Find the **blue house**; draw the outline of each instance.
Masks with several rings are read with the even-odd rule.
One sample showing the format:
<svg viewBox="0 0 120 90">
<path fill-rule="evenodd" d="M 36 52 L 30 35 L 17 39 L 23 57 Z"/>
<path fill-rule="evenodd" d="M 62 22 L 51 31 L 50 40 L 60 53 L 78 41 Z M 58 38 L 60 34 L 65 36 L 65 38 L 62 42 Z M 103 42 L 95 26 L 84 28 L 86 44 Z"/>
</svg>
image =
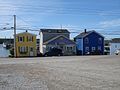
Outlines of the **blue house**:
<svg viewBox="0 0 120 90">
<path fill-rule="evenodd" d="M 84 32 L 81 33 L 74 38 L 75 43 L 76 41 L 77 49 L 77 54 L 80 55 L 89 55 L 87 54 L 92 55 L 103 55 L 104 53 L 104 36 L 103 36 L 95 31 L 94 30 L 92 31 L 87 31 L 85 28 Z"/>
</svg>

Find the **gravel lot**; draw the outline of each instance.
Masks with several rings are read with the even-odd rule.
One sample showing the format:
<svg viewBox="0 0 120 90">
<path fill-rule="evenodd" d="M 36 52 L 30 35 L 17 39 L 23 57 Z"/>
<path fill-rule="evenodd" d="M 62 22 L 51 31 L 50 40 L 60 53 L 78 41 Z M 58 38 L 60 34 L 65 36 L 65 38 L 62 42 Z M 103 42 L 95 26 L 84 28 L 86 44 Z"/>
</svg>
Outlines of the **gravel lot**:
<svg viewBox="0 0 120 90">
<path fill-rule="evenodd" d="M 120 56 L 68 56 L 64 57 L 50 57 L 30 58 L 16 58 L 18 59 L 12 58 L 0 58 L 0 90 L 120 90 Z"/>
</svg>

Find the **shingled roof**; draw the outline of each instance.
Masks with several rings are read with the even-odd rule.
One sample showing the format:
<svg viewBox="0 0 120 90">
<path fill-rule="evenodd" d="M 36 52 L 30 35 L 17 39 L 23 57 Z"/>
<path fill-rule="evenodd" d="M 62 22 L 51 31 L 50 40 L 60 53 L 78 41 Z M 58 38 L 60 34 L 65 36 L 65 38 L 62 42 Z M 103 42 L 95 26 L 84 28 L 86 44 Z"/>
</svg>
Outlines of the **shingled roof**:
<svg viewBox="0 0 120 90">
<path fill-rule="evenodd" d="M 75 38 L 82 38 L 88 35 L 92 32 L 94 31 L 86 31 L 88 32 L 83 32 L 76 36 Z"/>
<path fill-rule="evenodd" d="M 41 32 L 46 33 L 71 33 L 66 29 L 40 29 Z"/>
<path fill-rule="evenodd" d="M 75 42 L 66 37 L 62 35 L 58 35 L 60 36 L 57 36 L 43 43 L 46 44 L 47 44 L 55 40 L 60 38 L 61 37 L 66 38 L 64 39 L 70 40 L 68 41 L 72 43 L 70 44 L 75 44 Z M 61 43 L 60 41 L 59 43 Z M 68 43 L 67 41 L 66 43 Z"/>
<path fill-rule="evenodd" d="M 76 36 L 75 39 L 80 38 L 82 38 L 92 33 L 93 32 L 97 33 L 98 34 L 103 37 L 105 37 L 93 30 L 91 31 L 86 31 L 85 29 L 85 31 Z"/>
<path fill-rule="evenodd" d="M 111 43 L 120 43 L 120 38 L 115 38 L 111 40 Z"/>
<path fill-rule="evenodd" d="M 16 34 L 16 36 L 25 34 L 29 34 L 34 36 L 38 36 L 35 34 L 33 34 L 26 31 L 27 32 L 23 32 Z"/>
</svg>

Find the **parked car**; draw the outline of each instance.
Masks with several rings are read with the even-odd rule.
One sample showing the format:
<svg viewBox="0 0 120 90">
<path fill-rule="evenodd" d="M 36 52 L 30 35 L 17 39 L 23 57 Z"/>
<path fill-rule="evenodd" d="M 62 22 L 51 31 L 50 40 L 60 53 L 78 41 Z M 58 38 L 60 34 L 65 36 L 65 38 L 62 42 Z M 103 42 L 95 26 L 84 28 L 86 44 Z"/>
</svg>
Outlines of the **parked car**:
<svg viewBox="0 0 120 90">
<path fill-rule="evenodd" d="M 119 49 L 115 51 L 115 54 L 118 55 L 120 54 L 120 49 Z"/>
<path fill-rule="evenodd" d="M 52 49 L 44 54 L 44 56 L 62 56 L 63 54 L 61 49 L 56 48 L 52 48 Z"/>
</svg>

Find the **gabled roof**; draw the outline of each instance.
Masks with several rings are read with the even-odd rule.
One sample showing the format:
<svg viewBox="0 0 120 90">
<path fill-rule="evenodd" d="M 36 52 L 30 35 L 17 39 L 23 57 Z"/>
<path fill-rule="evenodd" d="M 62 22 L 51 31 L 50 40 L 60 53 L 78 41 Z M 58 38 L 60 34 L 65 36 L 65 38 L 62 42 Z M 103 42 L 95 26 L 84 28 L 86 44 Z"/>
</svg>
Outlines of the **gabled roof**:
<svg viewBox="0 0 120 90">
<path fill-rule="evenodd" d="M 92 31 L 87 31 L 86 33 L 84 32 L 81 33 L 74 38 L 82 38 L 90 34 Z"/>
<path fill-rule="evenodd" d="M 68 40 L 73 44 L 77 44 L 76 43 L 65 36 L 64 35 L 60 35 L 58 36 L 57 36 L 43 43 L 43 44 L 47 44 L 55 40 L 60 38 L 61 37 L 62 37 Z"/>
<path fill-rule="evenodd" d="M 16 34 L 16 36 L 23 34 L 29 34 L 35 36 L 37 35 L 27 32 L 24 32 Z"/>
<path fill-rule="evenodd" d="M 120 38 L 115 38 L 111 40 L 111 43 L 120 43 Z"/>
<path fill-rule="evenodd" d="M 83 32 L 76 36 L 75 38 L 83 38 L 90 34 L 94 32 L 103 37 L 105 37 L 93 30 L 91 31 L 89 31 Z"/>
<path fill-rule="evenodd" d="M 66 29 L 40 29 L 41 32 L 46 33 L 71 33 Z"/>
</svg>

